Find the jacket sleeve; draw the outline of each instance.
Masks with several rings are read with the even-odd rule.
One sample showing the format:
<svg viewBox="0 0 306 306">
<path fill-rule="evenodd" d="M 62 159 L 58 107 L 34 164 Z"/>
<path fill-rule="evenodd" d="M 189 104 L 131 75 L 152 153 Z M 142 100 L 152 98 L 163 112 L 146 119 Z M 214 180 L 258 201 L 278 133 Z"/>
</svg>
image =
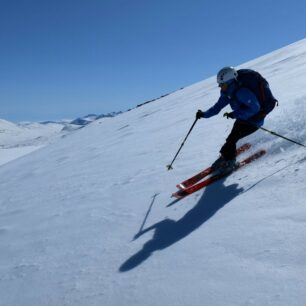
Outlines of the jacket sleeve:
<svg viewBox="0 0 306 306">
<path fill-rule="evenodd" d="M 258 113 L 260 110 L 260 105 L 257 98 L 254 93 L 253 93 L 249 90 L 245 88 L 242 88 L 237 91 L 236 95 L 237 101 L 239 105 L 239 108 L 235 109 L 233 113 L 235 118 L 243 120 L 247 120 L 251 117 Z"/>
<path fill-rule="evenodd" d="M 230 101 L 228 97 L 225 94 L 221 93 L 221 95 L 216 104 L 203 113 L 203 117 L 205 118 L 209 118 L 216 115 L 226 106 L 230 103 Z"/>
</svg>

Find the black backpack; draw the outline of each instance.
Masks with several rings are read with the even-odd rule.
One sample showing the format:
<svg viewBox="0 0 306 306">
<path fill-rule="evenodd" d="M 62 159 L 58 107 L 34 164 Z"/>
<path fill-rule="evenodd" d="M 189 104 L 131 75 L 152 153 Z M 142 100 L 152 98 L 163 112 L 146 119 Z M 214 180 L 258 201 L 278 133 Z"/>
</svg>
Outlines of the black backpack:
<svg viewBox="0 0 306 306">
<path fill-rule="evenodd" d="M 249 69 L 241 69 L 237 71 L 238 75 L 237 79 L 238 83 L 238 89 L 243 87 L 248 89 L 253 92 L 256 96 L 260 104 L 262 113 L 267 114 L 272 111 L 278 102 L 273 95 L 270 89 L 269 84 L 265 78 L 261 76 L 261 74 L 256 71 Z"/>
</svg>

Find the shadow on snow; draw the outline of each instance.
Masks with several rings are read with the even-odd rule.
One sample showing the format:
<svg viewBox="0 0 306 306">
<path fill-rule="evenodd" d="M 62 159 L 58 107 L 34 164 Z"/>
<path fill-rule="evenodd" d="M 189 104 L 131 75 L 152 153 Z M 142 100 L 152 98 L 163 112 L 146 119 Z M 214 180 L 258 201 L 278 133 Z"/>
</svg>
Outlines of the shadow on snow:
<svg viewBox="0 0 306 306">
<path fill-rule="evenodd" d="M 175 220 L 167 219 L 161 221 L 145 229 L 142 229 L 135 237 L 135 239 L 152 230 L 155 230 L 152 238 L 144 244 L 143 248 L 123 263 L 119 269 L 120 272 L 126 272 L 138 266 L 151 256 L 154 251 L 162 250 L 172 245 L 186 237 L 216 214 L 216 212 L 228 203 L 243 191 L 243 188 L 238 188 L 238 184 L 233 184 L 228 186 L 224 186 L 225 179 L 223 179 L 206 188 L 198 203 L 180 219 L 176 221 Z M 177 200 L 169 204 L 168 206 L 172 205 L 178 202 Z"/>
</svg>

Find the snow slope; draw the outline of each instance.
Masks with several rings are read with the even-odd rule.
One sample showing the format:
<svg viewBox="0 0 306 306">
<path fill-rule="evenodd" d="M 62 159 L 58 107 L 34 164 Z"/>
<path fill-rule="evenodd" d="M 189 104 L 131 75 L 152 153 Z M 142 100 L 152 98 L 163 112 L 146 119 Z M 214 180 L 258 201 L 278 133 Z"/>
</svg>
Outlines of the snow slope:
<svg viewBox="0 0 306 306">
<path fill-rule="evenodd" d="M 62 130 L 65 125 L 57 123 L 49 123 L 45 124 L 35 123 L 21 123 L 17 124 L 1 119 L 0 120 L 0 166 L 8 162 L 32 152 L 54 142 L 58 138 L 68 133 L 63 131 Z"/>
<path fill-rule="evenodd" d="M 38 123 L 39 122 L 25 122 L 15 123 L 0 119 L 0 166 L 39 149 L 55 142 L 62 137 L 66 137 L 68 134 L 77 130 L 97 119 L 99 115 L 88 115 L 83 117 L 73 120 L 75 121 L 67 120 L 57 121 L 59 122 L 50 121 Z"/>
<path fill-rule="evenodd" d="M 306 210 L 305 199 L 306 152 L 303 148 L 260 131 L 248 138 L 253 146 L 251 152 L 264 147 L 269 153 L 256 162 L 207 188 L 180 201 L 169 198 L 177 183 L 210 164 L 217 155 L 234 121 L 224 119 L 221 115 L 198 122 L 170 172 L 166 169 L 190 127 L 197 109 L 206 109 L 215 102 L 219 93 L 213 77 L 158 100 L 115 117 L 98 120 L 69 136 L 0 168 L 0 306 L 30 305 L 101 305 L 105 306 L 134 305 L 304 305 L 306 298 L 306 261 L 305 256 Z M 268 80 L 281 105 L 267 118 L 265 127 L 306 144 L 305 118 L 306 86 L 306 39 L 240 66 L 258 69 Z"/>
<path fill-rule="evenodd" d="M 51 142 L 52 137 L 57 136 L 62 130 L 64 126 L 63 124 L 55 123 L 42 124 L 40 123 L 20 123 L 16 124 L 2 119 L 0 119 L 0 142 L 1 148 L 9 148 L 27 146 L 34 146 L 38 144 L 41 145 L 46 144 Z"/>
</svg>

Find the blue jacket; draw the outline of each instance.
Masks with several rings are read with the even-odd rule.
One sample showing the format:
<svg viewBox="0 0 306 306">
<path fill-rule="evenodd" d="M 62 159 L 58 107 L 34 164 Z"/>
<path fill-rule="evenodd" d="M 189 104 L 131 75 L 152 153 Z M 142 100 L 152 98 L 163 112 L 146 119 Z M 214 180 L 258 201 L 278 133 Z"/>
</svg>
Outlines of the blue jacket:
<svg viewBox="0 0 306 306">
<path fill-rule="evenodd" d="M 228 92 L 221 92 L 220 98 L 218 100 L 216 104 L 206 111 L 204 112 L 203 117 L 208 118 L 218 114 L 225 106 L 230 105 L 233 111 L 234 118 L 243 121 L 247 121 L 259 127 L 263 125 L 264 119 L 259 116 L 253 117 L 255 115 L 260 111 L 260 106 L 259 102 L 257 98 L 253 92 L 246 88 L 238 88 L 233 96 L 234 89 L 229 88 Z"/>
</svg>

